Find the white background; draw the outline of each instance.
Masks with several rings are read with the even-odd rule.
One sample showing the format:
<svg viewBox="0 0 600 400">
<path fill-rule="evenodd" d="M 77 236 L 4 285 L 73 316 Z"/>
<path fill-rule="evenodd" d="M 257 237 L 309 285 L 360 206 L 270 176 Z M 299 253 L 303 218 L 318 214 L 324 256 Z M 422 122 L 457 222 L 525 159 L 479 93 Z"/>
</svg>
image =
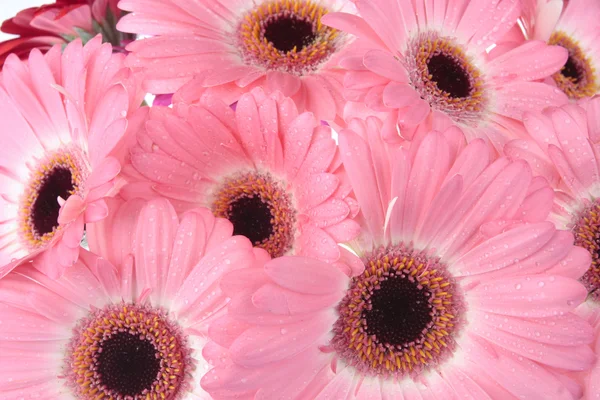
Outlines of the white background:
<svg viewBox="0 0 600 400">
<path fill-rule="evenodd" d="M 10 18 L 14 16 L 18 12 L 23 9 L 31 7 L 38 6 L 45 4 L 50 4 L 55 1 L 53 0 L 0 0 L 0 22 Z M 0 33 L 0 41 L 3 41 L 13 36 L 2 33 Z"/>
</svg>

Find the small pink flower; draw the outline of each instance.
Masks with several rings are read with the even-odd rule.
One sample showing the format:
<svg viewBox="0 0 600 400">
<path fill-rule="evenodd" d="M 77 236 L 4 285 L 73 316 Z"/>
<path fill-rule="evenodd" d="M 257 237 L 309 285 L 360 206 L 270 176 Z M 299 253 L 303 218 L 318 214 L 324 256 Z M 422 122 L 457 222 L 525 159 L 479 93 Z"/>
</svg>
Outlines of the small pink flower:
<svg viewBox="0 0 600 400">
<path fill-rule="evenodd" d="M 225 220 L 214 218 L 208 209 L 196 209 L 178 217 L 169 202 L 163 199 L 144 204 L 138 199 L 111 210 L 117 217 L 103 226 L 106 230 L 96 249 L 104 259 L 82 249 L 81 259 L 56 280 L 52 280 L 30 266 L 24 266 L 0 280 L 0 349 L 0 398 L 7 400 L 40 398 L 49 400 L 138 399 L 211 399 L 199 386 L 199 380 L 209 367 L 202 354 L 208 321 L 222 314 L 227 299 L 218 287 L 218 281 L 224 272 L 251 266 L 259 260 L 269 259 L 264 251 L 254 248 L 246 238 L 232 236 L 232 225 Z"/>
<path fill-rule="evenodd" d="M 572 99 L 580 99 L 600 93 L 600 31 L 597 23 L 600 18 L 600 2 L 593 0 L 583 0 L 571 1 L 563 7 L 563 2 L 559 0 L 528 0 L 524 2 L 527 12 L 524 16 L 524 25 L 528 39 L 545 41 L 552 45 L 558 45 L 568 50 L 569 57 L 563 68 L 551 76 L 554 83 Z"/>
<path fill-rule="evenodd" d="M 33 259 L 36 267 L 53 277 L 57 277 L 77 260 L 84 225 L 106 217 L 107 210 L 103 198 L 111 193 L 115 178 L 120 170 L 120 159 L 129 117 L 141 100 L 134 81 L 123 64 L 124 55 L 113 55 L 110 44 L 102 44 L 99 37 L 82 46 L 80 40 L 69 44 L 61 56 L 61 46 L 54 47 L 44 57 L 39 50 L 33 50 L 27 63 L 13 55 L 9 57 L 0 76 L 0 118 L 3 122 L 2 141 L 0 150 L 0 278 L 20 263 Z"/>
<path fill-rule="evenodd" d="M 155 36 L 132 43 L 127 49 L 133 53 L 129 60 L 131 65 L 145 68 L 147 90 L 152 93 L 172 93 L 188 82 L 181 94 L 182 99 L 189 102 L 199 98 L 199 93 L 205 92 L 217 95 L 229 104 L 236 102 L 242 94 L 260 85 L 268 93 L 279 91 L 294 99 L 300 111 L 312 111 L 319 119 L 331 121 L 340 113 L 344 103 L 341 93 L 343 72 L 336 68 L 338 56 L 349 41 L 349 36 L 321 24 L 321 17 L 331 11 L 354 11 L 352 3 L 340 0 L 315 0 L 233 1 L 229 0 L 199 1 L 192 5 L 174 0 L 126 0 L 119 3 L 120 8 L 133 12 L 125 16 L 117 27 L 122 31 Z"/>
<path fill-rule="evenodd" d="M 79 37 L 85 43 L 97 34 L 102 34 L 103 40 L 114 45 L 113 50 L 117 50 L 127 42 L 134 38 L 130 35 L 124 35 L 116 30 L 116 23 L 122 13 L 117 7 L 118 0 L 57 0 L 55 3 L 23 10 L 14 17 L 3 22 L 0 30 L 20 37 L 0 43 L 0 70 L 9 54 L 14 53 L 25 60 L 32 49 L 36 48 L 43 52 L 48 51 L 54 44 L 65 44 Z"/>
<path fill-rule="evenodd" d="M 554 87 L 536 81 L 547 77 L 559 70 L 567 60 L 567 51 L 557 46 L 549 46 L 540 41 L 530 41 L 493 59 L 485 51 L 495 44 L 516 22 L 520 12 L 518 0 L 426 0 L 406 1 L 384 0 L 358 0 L 356 4 L 361 17 L 340 13 L 330 13 L 322 18 L 325 24 L 357 35 L 366 48 L 343 57 L 340 65 L 347 70 L 344 82 L 346 100 L 364 102 L 372 111 L 388 113 L 389 122 L 384 132 L 388 140 L 397 140 L 398 132 L 406 140 L 427 133 L 430 129 L 458 125 L 465 133 L 468 140 L 478 137 L 488 138 L 499 150 L 509 138 L 520 137 L 517 121 L 526 110 L 540 110 L 545 106 L 565 104 L 567 97 Z"/>
<path fill-rule="evenodd" d="M 210 208 L 216 216 L 228 218 L 233 224 L 235 233 L 247 236 L 256 245 L 266 249 L 274 258 L 291 252 L 314 256 L 334 263 L 341 256 L 337 243 L 353 239 L 358 233 L 358 225 L 351 219 L 357 212 L 356 204 L 348 195 L 351 190 L 341 169 L 336 146 L 329 127 L 321 125 L 311 112 L 299 114 L 293 101 L 278 92 L 267 96 L 261 89 L 256 89 L 240 98 L 235 111 L 213 96 L 204 96 L 198 104 L 175 103 L 173 108 L 151 107 L 144 128 L 138 134 L 138 146 L 132 149 L 132 165 L 141 177 L 134 183 L 122 189 L 125 196 L 136 197 L 150 184 L 154 193 L 171 199 L 179 211 L 202 205 Z"/>
<path fill-rule="evenodd" d="M 517 398 L 573 400 L 581 392 L 575 381 L 566 376 L 565 371 L 581 371 L 590 367 L 596 358 L 589 347 L 593 332 L 589 324 L 570 312 L 585 299 L 586 290 L 577 280 L 589 266 L 589 253 L 573 244 L 573 236 L 544 220 L 552 204 L 552 192 L 543 179 L 533 178 L 527 162 L 488 158 L 489 149 L 480 138 L 466 145 L 456 130 L 433 132 L 409 149 L 387 147 L 379 136 L 380 124 L 373 118 L 364 123 L 353 121 L 349 129 L 340 133 L 340 153 L 361 208 L 362 233 L 354 248 L 361 260 L 346 257 L 348 275 L 333 266 L 309 258 L 284 257 L 268 261 L 263 268 L 226 273 L 220 287 L 232 297 L 227 314 L 215 320 L 209 328 L 210 341 L 203 352 L 215 366 L 200 383 L 216 399 L 271 399 L 284 392 L 287 399 L 508 399 Z"/>
</svg>

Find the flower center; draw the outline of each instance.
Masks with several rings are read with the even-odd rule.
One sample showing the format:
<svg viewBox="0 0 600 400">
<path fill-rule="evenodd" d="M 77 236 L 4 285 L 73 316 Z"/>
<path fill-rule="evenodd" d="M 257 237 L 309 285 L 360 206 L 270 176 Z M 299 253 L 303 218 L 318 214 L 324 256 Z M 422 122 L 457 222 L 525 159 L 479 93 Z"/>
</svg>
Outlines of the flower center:
<svg viewBox="0 0 600 400">
<path fill-rule="evenodd" d="M 567 61 L 561 70 L 553 75 L 553 78 L 559 88 L 572 99 L 578 99 L 595 95 L 600 89 L 599 84 L 595 76 L 595 71 L 590 60 L 583 51 L 577 42 L 572 39 L 562 32 L 554 32 L 549 40 L 549 44 L 554 45 L 558 45 L 568 50 L 569 56 Z"/>
<path fill-rule="evenodd" d="M 36 248 L 51 240 L 58 228 L 58 219 L 60 208 L 59 197 L 65 200 L 73 194 L 82 191 L 82 183 L 87 175 L 87 168 L 78 153 L 61 150 L 49 156 L 37 167 L 21 200 L 21 208 L 20 213 L 22 237 L 29 247 Z"/>
<path fill-rule="evenodd" d="M 310 20 L 306 18 L 302 19 L 295 15 L 285 15 L 278 18 L 273 17 L 266 21 L 264 34 L 264 38 L 274 46 L 279 51 L 286 53 L 294 49 L 302 49 L 312 44 L 316 38 L 313 32 L 313 25 Z"/>
<path fill-rule="evenodd" d="M 136 304 L 109 305 L 105 309 L 94 311 L 78 325 L 70 344 L 65 367 L 65 377 L 79 399 L 86 400 L 106 398 L 138 400 L 155 399 L 173 400 L 190 385 L 186 380 L 186 375 L 193 367 L 189 350 L 177 326 L 170 322 L 163 311 Z"/>
<path fill-rule="evenodd" d="M 581 279 L 582 283 L 586 286 L 590 297 L 597 301 L 600 301 L 600 233 L 600 204 L 596 203 L 581 213 L 579 218 L 572 230 L 575 236 L 575 245 L 580 246 L 589 251 L 592 257 L 592 262 L 590 267 Z"/>
<path fill-rule="evenodd" d="M 292 205 L 291 197 L 284 190 L 281 184 L 269 175 L 251 172 L 234 176 L 226 179 L 216 195 L 212 207 L 215 216 L 226 218 L 234 225 L 234 235 L 242 235 L 247 237 L 254 245 L 262 248 L 269 252 L 272 257 L 282 256 L 292 248 L 294 237 L 294 230 L 296 219 L 296 212 Z"/>
<path fill-rule="evenodd" d="M 353 279 L 346 296 L 338 306 L 339 317 L 334 326 L 332 344 L 334 348 L 345 361 L 366 375 L 401 376 L 414 374 L 438 364 L 451 354 L 455 347 L 454 337 L 464 310 L 462 299 L 453 280 L 439 260 L 403 246 L 391 246 L 386 248 L 380 248 L 365 257 L 365 270 L 363 274 Z"/>
<path fill-rule="evenodd" d="M 102 342 L 102 351 L 97 358 L 97 371 L 107 390 L 129 396 L 133 396 L 146 390 L 150 390 L 160 370 L 160 359 L 156 358 L 156 348 L 150 341 L 128 332 L 118 332 Z"/>
<path fill-rule="evenodd" d="M 468 122 L 475 123 L 480 119 L 487 103 L 484 94 L 484 83 L 480 72 L 464 52 L 461 46 L 456 43 L 451 38 L 438 36 L 436 33 L 430 32 L 421 34 L 409 42 L 404 59 L 411 83 L 420 94 L 423 99 L 429 102 L 431 107 L 447 114 L 457 122 Z"/>
<path fill-rule="evenodd" d="M 431 79 L 442 92 L 446 93 L 453 98 L 464 98 L 470 95 L 472 90 L 469 76 L 463 65 L 456 58 L 441 52 L 433 55 L 426 62 L 428 71 Z"/>
<path fill-rule="evenodd" d="M 245 15 L 238 28 L 238 36 L 241 50 L 244 60 L 250 64 L 258 64 L 269 70 L 278 70 L 299 75 L 303 75 L 314 70 L 342 46 L 342 36 L 334 29 L 320 24 L 321 17 L 327 13 L 328 9 L 309 0 L 273 0 L 259 5 Z"/>
</svg>

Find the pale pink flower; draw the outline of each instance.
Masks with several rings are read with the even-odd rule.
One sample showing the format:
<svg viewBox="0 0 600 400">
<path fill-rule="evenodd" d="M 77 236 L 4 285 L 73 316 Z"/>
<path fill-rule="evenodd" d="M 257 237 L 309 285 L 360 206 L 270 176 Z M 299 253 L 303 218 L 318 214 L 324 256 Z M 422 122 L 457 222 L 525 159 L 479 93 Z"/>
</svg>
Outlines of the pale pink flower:
<svg viewBox="0 0 600 400">
<path fill-rule="evenodd" d="M 320 23 L 321 17 L 331 11 L 354 11 L 353 3 L 342 0 L 229 0 L 186 2 L 175 0 L 125 0 L 118 3 L 121 8 L 132 13 L 124 17 L 117 26 L 122 31 L 155 36 L 134 42 L 127 49 L 133 53 L 130 57 L 130 65 L 143 67 L 146 74 L 146 89 L 152 93 L 172 93 L 190 81 L 181 95 L 188 101 L 197 99 L 200 91 L 219 95 L 225 102 L 232 104 L 254 87 L 261 86 L 268 92 L 281 91 L 288 97 L 293 97 L 299 109 L 313 112 L 319 119 L 331 121 L 340 113 L 344 103 L 341 93 L 343 72 L 336 68 L 338 56 L 349 40 L 348 36 Z"/>
<path fill-rule="evenodd" d="M 576 243 L 591 252 L 593 263 L 582 279 L 589 292 L 589 301 L 597 304 L 600 300 L 600 243 L 598 239 L 600 233 L 600 95 L 576 105 L 572 104 L 557 108 L 550 108 L 541 113 L 528 113 L 524 120 L 525 127 L 531 136 L 531 140 L 515 140 L 508 143 L 503 151 L 514 160 L 520 158 L 528 161 L 536 173 L 545 177 L 556 191 L 551 217 L 558 228 L 571 230 L 575 236 Z"/>
<path fill-rule="evenodd" d="M 412 139 L 416 133 L 425 134 L 431 129 L 456 124 L 465 132 L 468 140 L 478 137 L 488 138 L 499 150 L 508 139 L 519 137 L 518 126 L 515 132 L 515 121 L 520 119 L 524 111 L 539 110 L 546 106 L 565 104 L 567 97 L 554 87 L 536 81 L 547 77 L 559 70 L 567 60 L 567 51 L 557 46 L 549 46 L 541 41 L 530 41 L 491 60 L 486 51 L 516 23 L 520 9 L 517 0 L 422 0 L 406 1 L 384 0 L 360 0 L 356 2 L 361 18 L 343 13 L 331 13 L 323 17 L 324 24 L 357 35 L 371 50 L 356 51 L 341 60 L 341 66 L 348 70 L 344 80 L 346 100 L 365 103 L 371 110 L 388 112 L 389 120 L 384 131 L 388 140 L 392 140 L 400 134 L 404 139 Z"/>
<path fill-rule="evenodd" d="M 600 3 L 596 0 L 577 0 L 571 1 L 563 7 L 563 2 L 559 0 L 526 0 L 524 8 L 528 11 L 523 17 L 526 34 L 529 39 L 545 41 L 552 45 L 561 46 L 568 50 L 568 59 L 563 68 L 551 76 L 554 83 L 572 99 L 580 99 L 600 93 L 600 23 Z"/>
<path fill-rule="evenodd" d="M 214 96 L 206 96 L 197 104 L 174 103 L 173 108 L 151 107 L 144 129 L 138 133 L 138 146 L 133 149 L 131 157 L 133 166 L 152 186 L 153 193 L 171 199 L 179 211 L 198 206 L 208 206 L 217 216 L 227 218 L 233 223 L 235 233 L 245 235 L 256 245 L 265 249 L 274 257 L 294 252 L 334 262 L 341 256 L 337 243 L 353 239 L 358 233 L 358 224 L 351 219 L 357 212 L 355 201 L 348 196 L 351 189 L 341 168 L 337 148 L 329 127 L 321 125 L 312 113 L 299 114 L 293 101 L 277 92 L 268 96 L 259 88 L 240 97 L 235 111 Z M 138 180 L 122 190 L 125 196 L 138 197 L 146 184 Z"/>
<path fill-rule="evenodd" d="M 131 201 L 114 210 L 116 217 L 107 225 L 100 249 L 103 259 L 82 249 L 80 260 L 55 281 L 30 266 L 24 266 L 6 276 L 0 284 L 0 399 L 9 400 L 42 398 L 48 400 L 139 399 L 211 399 L 199 386 L 199 379 L 209 367 L 200 352 L 206 340 L 207 323 L 220 314 L 227 300 L 217 285 L 223 272 L 248 267 L 268 257 L 264 251 L 253 248 L 247 238 L 232 236 L 232 226 L 226 220 L 215 218 L 208 209 L 198 209 L 186 213 L 179 219 L 171 205 L 165 199 L 158 199 L 146 204 L 139 200 Z"/>
<path fill-rule="evenodd" d="M 340 132 L 340 152 L 361 208 L 363 231 L 354 249 L 361 258 L 348 267 L 351 278 L 334 267 L 309 258 L 284 257 L 267 262 L 263 268 L 232 272 L 222 278 L 222 289 L 232 297 L 227 315 L 215 320 L 209 328 L 210 341 L 203 352 L 215 366 L 200 383 L 216 399 L 271 399 L 284 392 L 286 399 L 518 399 L 575 399 L 582 392 L 575 381 L 564 372 L 589 369 L 596 357 L 587 345 L 593 339 L 590 325 L 570 312 L 585 299 L 586 290 L 577 280 L 589 266 L 590 256 L 584 249 L 573 246 L 573 234 L 557 230 L 551 222 L 544 221 L 552 202 L 552 191 L 542 178 L 534 178 L 525 161 L 491 160 L 484 140 L 476 139 L 466 146 L 455 130 L 442 133 L 432 132 L 410 150 L 389 148 L 379 136 L 380 124 L 372 118 L 365 123 L 351 122 L 350 129 Z"/>
<path fill-rule="evenodd" d="M 83 47 L 79 40 L 69 44 L 61 55 L 61 46 L 54 47 L 44 57 L 39 50 L 33 50 L 28 61 L 21 61 L 14 55 L 8 58 L 0 75 L 0 118 L 3 122 L 2 141 L 0 148 L 0 278 L 21 262 L 34 259 L 34 266 L 55 278 L 76 261 L 85 224 L 105 218 L 107 211 L 103 198 L 111 193 L 115 178 L 120 170 L 120 160 L 114 157 L 123 154 L 122 147 L 130 116 L 141 100 L 130 71 L 123 66 L 124 55 L 112 54 L 111 44 L 102 44 L 98 36 Z"/>
</svg>

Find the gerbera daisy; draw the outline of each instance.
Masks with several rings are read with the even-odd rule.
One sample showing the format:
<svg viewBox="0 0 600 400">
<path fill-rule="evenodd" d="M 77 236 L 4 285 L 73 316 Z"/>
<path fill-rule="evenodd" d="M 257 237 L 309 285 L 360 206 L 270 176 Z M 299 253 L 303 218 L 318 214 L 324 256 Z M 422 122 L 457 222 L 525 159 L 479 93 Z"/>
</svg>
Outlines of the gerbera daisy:
<svg viewBox="0 0 600 400">
<path fill-rule="evenodd" d="M 207 322 L 216 317 L 227 301 L 217 284 L 223 272 L 247 267 L 268 256 L 261 249 L 253 249 L 247 238 L 231 236 L 233 226 L 225 220 L 214 218 L 208 209 L 199 209 L 188 212 L 179 219 L 171 205 L 165 199 L 158 199 L 144 205 L 140 199 L 127 203 L 116 211 L 117 216 L 107 231 L 105 257 L 115 261 L 115 266 L 105 259 L 83 250 L 79 261 L 56 280 L 51 280 L 30 266 L 19 268 L 0 281 L 0 399 L 9 400 L 41 398 L 51 400 L 141 399 L 186 400 L 211 398 L 199 387 L 199 378 L 209 368 L 200 351 L 205 342 Z"/>
<path fill-rule="evenodd" d="M 277 92 L 268 96 L 259 88 L 240 97 L 235 111 L 214 96 L 205 96 L 198 105 L 175 104 L 173 108 L 151 107 L 144 129 L 138 133 L 139 145 L 132 150 L 132 164 L 139 174 L 151 181 L 155 193 L 172 199 L 180 211 L 197 206 L 207 206 L 218 216 L 227 218 L 234 224 L 234 233 L 246 236 L 256 245 L 265 249 L 274 257 L 296 252 L 335 262 L 341 255 L 337 243 L 353 239 L 358 233 L 358 225 L 351 218 L 358 212 L 355 203 L 348 195 L 351 190 L 341 169 L 330 127 L 320 125 L 312 113 L 298 113 L 293 101 Z M 124 195 L 138 196 L 141 182 L 134 184 L 133 189 L 124 188 Z"/>
<path fill-rule="evenodd" d="M 130 44 L 127 49 L 133 53 L 130 64 L 145 68 L 147 89 L 150 93 L 173 93 L 185 83 L 196 77 L 182 94 L 188 96 L 187 101 L 197 98 L 199 90 L 216 94 L 230 104 L 238 100 L 241 95 L 260 85 L 269 92 L 277 90 L 294 99 L 301 111 L 310 110 L 321 120 L 333 120 L 343 106 L 341 78 L 343 72 L 336 69 L 336 58 L 348 42 L 349 36 L 321 24 L 321 17 L 331 11 L 351 11 L 355 9 L 351 2 L 340 0 L 283 0 L 235 1 L 227 0 L 188 3 L 175 0 L 126 0 L 119 3 L 121 8 L 132 13 L 124 17 L 117 26 L 122 31 L 156 36 Z"/>
<path fill-rule="evenodd" d="M 527 37 L 534 40 L 542 40 L 554 45 L 564 47 L 568 52 L 568 59 L 561 70 L 551 76 L 556 85 L 572 99 L 579 99 L 592 96 L 600 92 L 600 31 L 598 23 L 600 16 L 600 2 L 593 0 L 573 0 L 563 7 L 562 1 L 554 0 L 528 0 L 524 2 L 528 9 L 533 9 L 524 18 Z"/>
<path fill-rule="evenodd" d="M 140 105 L 141 99 L 129 70 L 123 66 L 124 55 L 112 53 L 111 44 L 101 44 L 101 38 L 97 37 L 84 46 L 77 40 L 68 45 L 61 56 L 61 46 L 56 46 L 44 56 L 39 50 L 33 50 L 28 61 L 21 61 L 14 54 L 9 57 L 0 76 L 0 118 L 3 124 L 2 146 L 0 146 L 0 278 L 19 263 L 34 258 L 34 265 L 55 278 L 76 261 L 85 224 L 104 218 L 107 212 L 103 197 L 109 195 L 113 185 L 113 180 L 120 170 L 120 161 L 112 155 L 123 152 L 121 146 L 128 125 L 128 117 Z"/>
<path fill-rule="evenodd" d="M 284 257 L 267 262 L 262 269 L 226 274 L 221 287 L 233 296 L 226 316 L 214 321 L 208 332 L 213 341 L 205 352 L 217 366 L 202 379 L 201 385 L 216 398 L 276 398 L 276 393 L 285 393 L 287 399 L 574 399 L 577 389 L 562 371 L 587 369 L 594 362 L 594 354 L 587 345 L 593 339 L 590 325 L 570 312 L 585 298 L 586 290 L 577 280 L 591 262 L 586 250 L 573 246 L 573 234 L 558 230 L 544 219 L 551 205 L 552 191 L 541 178 L 533 178 L 527 163 L 501 158 L 491 163 L 485 143 L 479 138 L 464 147 L 453 132 L 427 134 L 419 145 L 409 149 L 387 149 L 379 136 L 380 125 L 372 118 L 364 124 L 356 122 L 340 134 L 340 152 L 362 211 L 363 231 L 354 249 L 361 258 L 351 277 L 319 261 L 298 257 Z"/>
<path fill-rule="evenodd" d="M 530 41 L 491 60 L 485 52 L 515 24 L 519 15 L 518 0 L 421 0 L 411 1 L 379 0 L 358 0 L 356 4 L 361 18 L 345 13 L 330 13 L 322 18 L 324 24 L 352 33 L 370 44 L 370 49 L 341 59 L 341 65 L 348 70 L 344 80 L 345 94 L 348 100 L 363 102 L 376 111 L 388 111 L 392 129 L 385 129 L 386 137 L 391 140 L 397 135 L 397 125 L 403 138 L 412 139 L 418 126 L 422 126 L 422 134 L 427 133 L 438 119 L 461 127 L 469 140 L 478 137 L 487 137 L 500 149 L 507 139 L 514 136 L 511 119 L 520 119 L 525 110 L 540 110 L 546 106 L 564 104 L 568 98 L 554 87 L 535 81 L 550 76 L 563 66 L 567 58 L 567 52 L 558 46 L 549 46 L 540 41 Z"/>
<path fill-rule="evenodd" d="M 37 48 L 44 52 L 48 51 L 54 44 L 65 44 L 77 38 L 81 38 L 85 43 L 97 34 L 101 34 L 104 41 L 112 44 L 115 51 L 122 51 L 125 44 L 134 39 L 134 35 L 124 34 L 116 30 L 116 23 L 123 13 L 117 7 L 118 0 L 57 0 L 55 3 L 23 10 L 14 17 L 3 22 L 0 29 L 3 32 L 19 36 L 16 38 L 0 43 L 0 70 L 8 54 L 15 53 L 20 57 L 26 59 L 32 49 Z"/>
<path fill-rule="evenodd" d="M 531 136 L 532 141 L 522 140 L 515 140 L 508 143 L 504 152 L 511 157 L 525 159 L 532 165 L 536 172 L 551 182 L 556 192 L 551 218 L 559 229 L 572 230 L 577 244 L 585 248 L 592 254 L 592 264 L 582 279 L 589 292 L 589 300 L 596 303 L 600 302 L 600 149 L 600 97 L 596 97 L 587 102 L 581 103 L 582 107 L 575 105 L 567 105 L 560 108 L 550 108 L 541 113 L 527 114 L 524 123 Z"/>
</svg>

